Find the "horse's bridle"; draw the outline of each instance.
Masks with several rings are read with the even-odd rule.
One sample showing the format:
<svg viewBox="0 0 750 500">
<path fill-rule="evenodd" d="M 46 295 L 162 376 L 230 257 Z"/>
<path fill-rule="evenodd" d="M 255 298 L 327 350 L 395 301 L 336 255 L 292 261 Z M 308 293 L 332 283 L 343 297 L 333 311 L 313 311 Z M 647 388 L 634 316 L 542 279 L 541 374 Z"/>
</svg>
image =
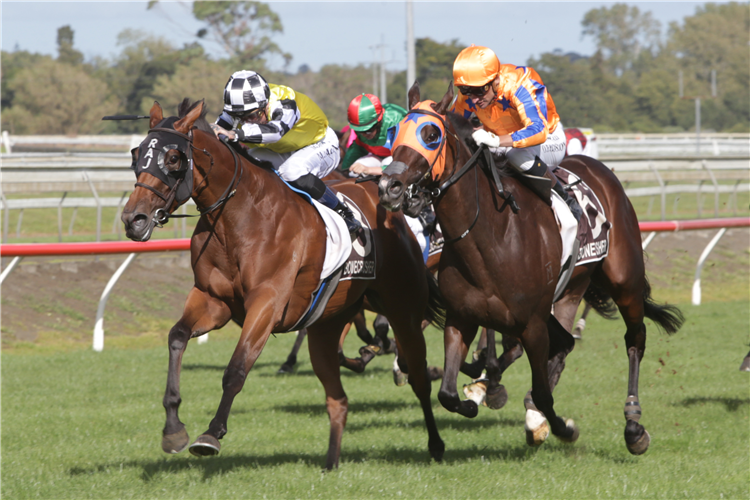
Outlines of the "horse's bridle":
<svg viewBox="0 0 750 500">
<path fill-rule="evenodd" d="M 225 203 L 236 194 L 236 185 L 240 182 L 243 171 L 237 152 L 225 140 L 221 140 L 232 153 L 234 161 L 234 171 L 232 180 L 220 198 L 210 206 L 204 209 L 198 209 L 199 215 L 181 214 L 171 214 L 169 210 L 175 199 L 179 188 L 186 175 L 177 178 L 175 183 L 165 195 L 151 185 L 136 181 L 135 186 L 145 188 L 154 193 L 166 203 L 152 212 L 151 220 L 156 227 L 162 227 L 171 218 L 177 218 L 196 217 L 210 213 Z M 148 133 L 159 132 L 175 135 L 187 142 L 188 148 L 184 151 L 178 147 L 177 150 L 185 156 L 186 160 L 176 173 L 186 172 L 188 168 L 192 168 L 192 149 L 201 152 L 210 158 L 210 168 L 213 168 L 214 162 L 213 156 L 205 149 L 199 149 L 193 145 L 192 131 L 187 135 L 170 128 L 162 127 L 151 128 Z M 191 174 L 188 192 L 192 193 L 193 188 L 192 184 L 193 179 Z"/>
<path fill-rule="evenodd" d="M 458 182 L 463 175 L 476 166 L 480 155 L 484 154 L 488 165 L 494 177 L 498 192 L 505 202 L 500 210 L 504 209 L 507 204 L 516 214 L 518 207 L 511 193 L 506 193 L 496 171 L 492 155 L 485 145 L 481 145 L 470 157 L 468 161 L 459 169 L 455 168 L 458 162 L 461 147 L 471 153 L 467 145 L 460 139 L 456 133 L 449 130 L 444 116 L 424 109 L 411 109 L 406 114 L 421 114 L 428 115 L 440 120 L 446 133 L 442 135 L 437 157 L 431 163 L 428 169 L 421 178 L 407 187 L 406 196 L 412 199 L 416 194 L 415 190 L 427 194 L 430 198 L 430 202 L 440 198 L 449 187 Z M 448 178 L 436 188 L 431 189 L 420 185 L 432 177 L 433 168 L 439 157 L 445 153 L 444 146 L 449 133 L 459 145 L 455 149 L 454 167 Z M 445 240 L 443 244 L 454 243 L 466 237 L 478 220 L 480 209 L 478 181 L 478 175 L 475 169 L 476 215 L 468 228 L 460 236 Z"/>
</svg>

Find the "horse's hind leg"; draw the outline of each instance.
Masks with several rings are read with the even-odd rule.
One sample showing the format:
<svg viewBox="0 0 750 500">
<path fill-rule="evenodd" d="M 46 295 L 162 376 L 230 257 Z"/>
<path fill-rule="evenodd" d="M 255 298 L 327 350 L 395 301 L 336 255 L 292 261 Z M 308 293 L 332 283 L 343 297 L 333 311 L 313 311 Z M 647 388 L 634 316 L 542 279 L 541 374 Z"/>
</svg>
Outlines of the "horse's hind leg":
<svg viewBox="0 0 750 500">
<path fill-rule="evenodd" d="M 189 437 L 178 415 L 178 409 L 181 402 L 180 391 L 180 375 L 182 358 L 190 338 L 195 337 L 222 326 L 230 319 L 230 311 L 224 303 L 212 298 L 205 293 L 193 288 L 188 296 L 181 319 L 170 330 L 168 339 L 169 353 L 169 361 L 166 391 L 163 400 L 163 404 L 166 411 L 166 420 L 162 438 L 162 449 L 167 453 L 178 453 L 184 450 L 189 444 Z"/>
<path fill-rule="evenodd" d="M 288 356 L 286 360 L 281 366 L 277 372 L 279 374 L 285 374 L 292 373 L 294 367 L 297 361 L 297 355 L 304 339 L 307 334 L 307 330 L 302 328 L 298 333 L 293 346 L 292 350 Z"/>
<path fill-rule="evenodd" d="M 360 358 L 349 358 L 344 354 L 343 345 L 346 337 L 351 328 L 351 323 L 344 325 L 340 338 L 338 350 L 339 356 L 339 364 L 344 367 L 356 373 L 363 373 L 367 365 L 376 356 L 383 350 L 377 345 L 367 345 L 360 348 L 359 350 Z"/>
<path fill-rule="evenodd" d="M 364 314 L 364 310 L 360 310 L 354 317 L 352 321 L 356 329 L 357 336 L 367 345 L 372 344 L 375 340 L 374 338 L 367 328 L 366 321 Z"/>
</svg>

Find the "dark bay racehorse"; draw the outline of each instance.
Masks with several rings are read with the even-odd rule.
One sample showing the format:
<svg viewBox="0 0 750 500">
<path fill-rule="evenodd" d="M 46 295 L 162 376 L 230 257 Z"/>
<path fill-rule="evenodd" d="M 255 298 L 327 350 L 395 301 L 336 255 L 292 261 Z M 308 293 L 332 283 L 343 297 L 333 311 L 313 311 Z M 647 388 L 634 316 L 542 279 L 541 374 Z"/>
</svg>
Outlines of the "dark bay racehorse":
<svg viewBox="0 0 750 500">
<path fill-rule="evenodd" d="M 431 163 L 415 148 L 400 145 L 398 135 L 392 161 L 379 182 L 380 202 L 393 211 L 403 208 L 407 213 L 419 212 L 423 203 L 432 201 L 446 241 L 440 263 L 438 281 L 448 308 L 445 335 L 445 372 L 438 398 L 446 409 L 470 417 L 477 415 L 477 403 L 459 400 L 456 384 L 457 374 L 480 324 L 519 339 L 528 357 L 532 373 L 531 397 L 524 402 L 528 410 L 541 410 L 555 436 L 570 443 L 578 438 L 578 430 L 572 420 L 565 421 L 554 412 L 552 392 L 566 355 L 572 348 L 570 332 L 580 300 L 590 283 L 605 291 L 615 302 L 626 324 L 625 342 L 629 364 L 628 392 L 625 407 L 625 442 L 630 453 L 641 454 L 647 450 L 651 438 L 639 421 L 641 414 L 638 398 L 639 365 L 644 354 L 646 335 L 644 315 L 671 334 L 680 328 L 683 318 L 677 307 L 653 303 L 645 273 L 638 219 L 616 176 L 605 166 L 592 158 L 577 156 L 566 159 L 562 166 L 581 177 L 596 192 L 611 223 L 609 256 L 598 262 L 577 267 L 561 299 L 554 304 L 554 317 L 551 313 L 555 288 L 560 269 L 562 246 L 555 217 L 548 204 L 512 177 L 502 178 L 502 192 L 492 174 L 475 166 L 461 171 L 477 148 L 470 136 L 473 129 L 467 119 L 447 112 L 454 95 L 452 84 L 440 103 L 421 103 L 417 82 L 409 91 L 410 114 L 399 124 L 400 134 L 409 126 L 425 151 L 438 152 Z M 539 445 L 547 435 L 530 434 L 527 420 L 527 442 Z M 486 367 L 491 381 L 498 368 L 489 354 Z M 444 161 L 443 172 L 433 168 Z M 520 210 L 514 211 L 511 194 Z"/>
<path fill-rule="evenodd" d="M 129 238 L 138 241 L 148 240 L 155 224 L 162 224 L 180 204 L 192 197 L 202 215 L 191 238 L 191 259 L 196 283 L 189 293 L 182 316 L 169 332 L 169 365 L 165 397 L 166 420 L 161 446 L 166 453 L 177 453 L 188 447 L 189 437 L 177 413 L 181 401 L 179 382 L 182 357 L 189 340 L 234 321 L 242 327 L 241 336 L 222 379 L 223 392 L 218 409 L 206 432 L 189 447 L 194 455 L 212 455 L 220 452 L 219 440 L 227 433 L 227 420 L 233 402 L 272 332 L 288 332 L 305 312 L 320 281 L 326 247 L 326 231 L 321 217 L 310 203 L 289 189 L 274 171 L 261 168 L 237 153 L 234 148 L 215 138 L 206 121 L 203 101 L 191 104 L 185 98 L 176 117 L 165 118 L 157 102 L 150 111 L 150 132 L 133 157 L 138 182 L 121 215 Z M 425 344 L 420 325 L 428 310 L 432 319 L 440 316 L 437 288 L 423 263 L 419 248 L 402 216 L 390 213 L 378 205 L 376 187 L 345 181 L 334 187 L 356 202 L 374 230 L 373 236 L 378 258 L 375 280 L 352 280 L 340 282 L 322 317 L 308 329 L 310 357 L 314 371 L 324 387 L 331 429 L 325 468 L 338 466 L 343 430 L 347 420 L 348 402 L 340 378 L 338 343 L 343 328 L 361 308 L 365 297 L 376 311 L 386 314 L 391 321 L 398 347 L 408 365 L 411 385 L 421 404 L 429 437 L 428 446 L 431 456 L 440 461 L 445 450 L 432 411 L 425 359 Z"/>
</svg>

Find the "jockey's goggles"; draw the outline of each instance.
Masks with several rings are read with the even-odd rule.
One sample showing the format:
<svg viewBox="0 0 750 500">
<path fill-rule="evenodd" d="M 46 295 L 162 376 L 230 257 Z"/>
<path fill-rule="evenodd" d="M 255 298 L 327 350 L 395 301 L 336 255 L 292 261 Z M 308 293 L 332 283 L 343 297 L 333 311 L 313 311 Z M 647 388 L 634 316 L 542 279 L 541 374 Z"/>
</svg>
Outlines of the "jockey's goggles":
<svg viewBox="0 0 750 500">
<path fill-rule="evenodd" d="M 265 112 L 265 106 L 259 108 L 254 110 L 241 112 L 237 113 L 231 113 L 233 117 L 238 119 L 243 122 L 249 122 L 254 123 L 259 121 Z"/>
<path fill-rule="evenodd" d="M 488 83 L 483 86 L 479 87 L 463 86 L 457 86 L 462 95 L 469 96 L 478 96 L 476 97 L 482 96 L 488 91 L 490 87 L 490 83 Z"/>
</svg>

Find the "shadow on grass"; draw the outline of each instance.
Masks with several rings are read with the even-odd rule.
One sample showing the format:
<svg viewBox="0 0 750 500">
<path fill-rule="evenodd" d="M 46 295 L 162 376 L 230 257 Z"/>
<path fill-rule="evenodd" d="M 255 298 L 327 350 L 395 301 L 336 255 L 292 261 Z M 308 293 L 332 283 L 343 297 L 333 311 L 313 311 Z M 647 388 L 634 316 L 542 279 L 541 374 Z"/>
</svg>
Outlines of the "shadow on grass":
<svg viewBox="0 0 750 500">
<path fill-rule="evenodd" d="M 136 460 L 124 462 L 113 462 L 87 467 L 73 467 L 68 470 L 69 476 L 77 476 L 99 474 L 109 474 L 124 467 L 142 469 L 141 478 L 144 483 L 148 483 L 166 474 L 180 473 L 192 470 L 200 470 L 204 481 L 237 470 L 259 470 L 294 464 L 323 469 L 325 461 L 325 453 L 311 453 L 227 454 L 220 456 L 197 458 L 183 452 L 182 456 L 149 460 Z M 582 446 L 574 447 L 567 445 L 551 443 L 539 448 L 531 448 L 525 445 L 517 445 L 505 447 L 489 446 L 480 448 L 476 446 L 446 450 L 442 463 L 448 465 L 460 465 L 478 460 L 523 463 L 534 460 L 537 453 L 544 453 L 551 457 L 558 457 L 566 460 L 584 454 L 592 453 L 614 463 L 624 464 L 636 461 L 633 457 L 588 449 Z M 369 462 L 374 467 L 378 467 L 380 463 L 429 466 L 435 463 L 430 457 L 426 445 L 424 448 L 400 448 L 392 447 L 362 450 L 342 450 L 340 467 L 346 468 L 347 464 Z"/>
<path fill-rule="evenodd" d="M 729 398 L 723 397 L 691 397 L 674 404 L 676 406 L 690 407 L 692 406 L 703 405 L 707 403 L 718 403 L 724 405 L 726 410 L 730 412 L 736 412 L 741 406 L 750 404 L 750 399 Z"/>
</svg>

